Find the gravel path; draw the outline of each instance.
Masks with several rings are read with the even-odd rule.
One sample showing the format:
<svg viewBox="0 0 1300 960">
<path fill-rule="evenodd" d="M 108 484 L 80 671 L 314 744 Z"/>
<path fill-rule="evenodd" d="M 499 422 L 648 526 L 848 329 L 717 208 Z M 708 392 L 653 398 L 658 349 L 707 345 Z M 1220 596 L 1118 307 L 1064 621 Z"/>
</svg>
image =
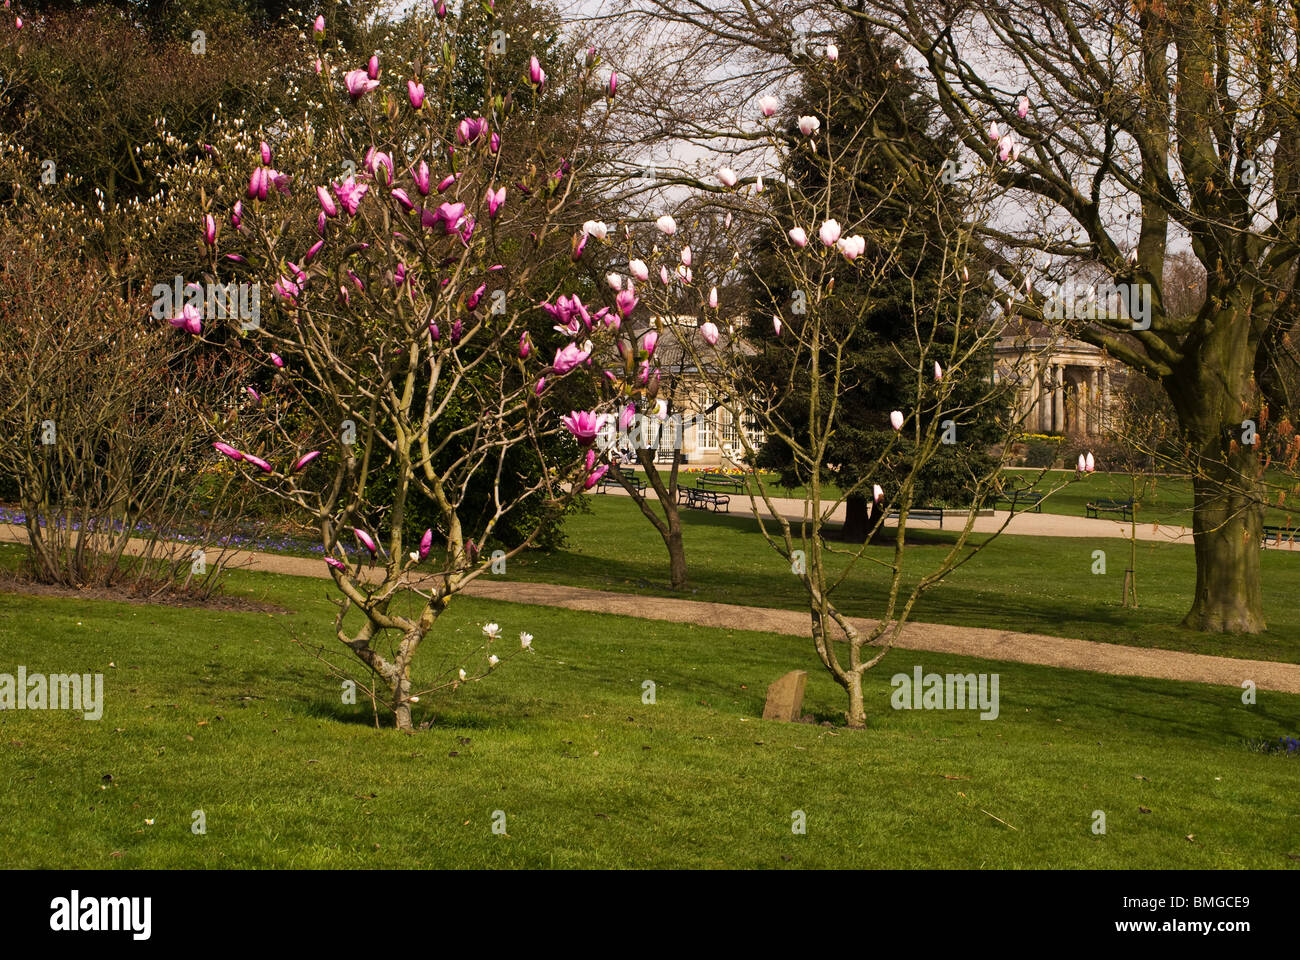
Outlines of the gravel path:
<svg viewBox="0 0 1300 960">
<path fill-rule="evenodd" d="M 994 629 L 908 622 L 895 643 L 900 648 L 1027 663 L 1110 674 L 1147 677 L 1239 687 L 1248 679 L 1261 689 L 1300 694 L 1300 664 L 1238 659 L 1158 649 L 1142 648 Z M 467 596 L 727 629 L 740 629 L 807 637 L 810 620 L 805 612 L 609 592 L 582 588 L 484 577 L 469 586 Z M 231 565 L 242 569 L 323 578 L 330 575 L 322 560 L 244 551 L 233 556 Z M 25 535 L 23 527 L 0 524 L 0 541 L 23 542 Z M 869 629 L 875 622 L 853 617 L 854 626 Z"/>
</svg>

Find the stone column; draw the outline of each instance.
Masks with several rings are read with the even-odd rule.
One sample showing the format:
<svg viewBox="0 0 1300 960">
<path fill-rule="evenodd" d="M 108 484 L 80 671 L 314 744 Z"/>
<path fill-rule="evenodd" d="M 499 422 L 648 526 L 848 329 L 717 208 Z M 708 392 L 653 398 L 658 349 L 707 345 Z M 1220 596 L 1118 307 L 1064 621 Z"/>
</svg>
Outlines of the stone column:
<svg viewBox="0 0 1300 960">
<path fill-rule="evenodd" d="M 1065 433 L 1065 410 L 1064 385 L 1065 363 L 1060 362 L 1055 365 L 1054 371 L 1053 412 L 1054 430 L 1060 433 Z"/>
<path fill-rule="evenodd" d="M 1104 427 L 1109 427 L 1112 422 L 1111 399 L 1111 386 L 1109 368 L 1108 366 L 1103 366 L 1102 371 L 1102 395 L 1101 400 L 1103 410 L 1101 420 Z"/>
<path fill-rule="evenodd" d="M 1038 433 L 1045 433 L 1050 432 L 1052 419 L 1051 404 L 1051 380 L 1053 372 L 1050 362 L 1046 362 L 1040 367 L 1039 390 L 1039 418 Z"/>
<path fill-rule="evenodd" d="M 1087 427 L 1088 433 L 1092 435 L 1098 435 L 1102 433 L 1099 413 L 1100 407 L 1100 395 L 1098 390 L 1099 374 L 1097 367 L 1093 367 L 1089 375 L 1088 416 Z"/>
</svg>

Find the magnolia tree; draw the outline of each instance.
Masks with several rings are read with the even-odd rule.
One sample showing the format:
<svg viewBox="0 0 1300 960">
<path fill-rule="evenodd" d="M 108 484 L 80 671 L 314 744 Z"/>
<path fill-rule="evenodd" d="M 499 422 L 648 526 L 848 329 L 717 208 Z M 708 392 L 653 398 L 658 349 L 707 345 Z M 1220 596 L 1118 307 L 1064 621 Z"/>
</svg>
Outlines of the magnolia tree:
<svg viewBox="0 0 1300 960">
<path fill-rule="evenodd" d="M 973 279 L 968 264 L 970 232 L 961 213 L 978 217 L 997 192 L 974 190 L 953 198 L 939 188 L 940 172 L 898 162 L 878 163 L 892 146 L 872 140 L 868 126 L 837 129 L 822 120 L 835 114 L 829 102 L 816 114 L 784 119 L 779 99 L 770 95 L 753 106 L 782 165 L 760 192 L 757 177 L 742 178 L 725 166 L 708 187 L 747 201 L 753 216 L 765 219 L 785 240 L 776 254 L 796 290 L 785 310 L 769 319 L 773 335 L 760 335 L 755 327 L 732 330 L 719 314 L 717 286 L 745 251 L 738 247 L 721 265 L 695 264 L 701 321 L 694 335 L 680 338 L 698 369 L 736 422 L 752 417 L 765 435 L 788 446 L 806 489 L 802 518 L 786 517 L 762 475 L 755 475 L 751 507 L 765 541 L 782 557 L 807 598 L 813 644 L 824 666 L 848 696 L 847 721 L 855 727 L 866 723 L 862 676 L 888 652 L 920 595 L 990 542 L 970 540 L 978 507 L 997 481 L 1001 463 L 991 459 L 967 478 L 970 503 L 964 524 L 934 564 L 919 570 L 907 561 L 906 530 L 919 475 L 938 458 L 949 456 L 957 431 L 987 417 L 1007 440 L 1018 430 L 989 374 L 989 353 L 996 331 L 983 314 L 965 314 Z M 843 479 L 827 455 L 838 427 L 837 413 L 868 375 L 847 363 L 851 342 L 884 297 L 896 297 L 900 283 L 907 288 L 909 309 L 895 333 L 902 353 L 912 358 L 906 409 L 892 411 L 887 419 L 896 440 L 880 454 L 877 478 Z M 899 518 L 886 554 L 862 544 L 839 547 L 827 541 L 832 515 L 849 498 L 865 491 L 883 509 L 872 517 L 879 528 L 890 510 Z M 834 595 L 852 568 L 861 563 L 874 564 L 885 576 L 877 618 L 868 628 L 855 623 Z M 903 202 L 927 228 L 925 255 L 913 261 L 900 256 L 901 232 L 878 227 L 882 205 Z M 773 384 L 754 377 L 755 359 L 763 351 L 788 351 L 788 379 Z M 795 151 L 813 154 L 823 176 L 817 181 L 793 179 L 788 168 Z M 680 260 L 665 240 L 644 254 L 651 272 Z M 938 264 L 938 279 L 917 280 L 915 263 Z M 849 296 L 834 281 L 853 270 L 855 283 Z M 737 431 L 748 459 L 757 454 L 747 431 Z M 667 238 L 676 235 L 670 217 L 658 224 Z M 907 436 L 908 457 L 895 456 Z"/>
<path fill-rule="evenodd" d="M 453 51 L 468 46 L 456 18 L 439 15 L 415 22 L 410 60 L 385 51 L 361 63 L 334 64 L 317 26 L 319 88 L 305 97 L 305 123 L 264 138 L 239 129 L 209 151 L 213 186 L 199 215 L 212 284 L 255 284 L 268 292 L 256 317 L 213 322 L 196 302 L 178 305 L 171 318 L 179 336 L 208 336 L 238 326 L 263 373 L 239 407 L 220 410 L 213 446 L 247 476 L 304 513 L 318 530 L 337 595 L 334 636 L 375 674 L 400 729 L 412 728 L 411 706 L 423 693 L 480 679 L 500 663 L 498 624 L 484 627 L 486 659 L 416 683 L 411 672 L 415 655 L 455 595 L 529 545 L 530 535 L 507 550 L 493 550 L 495 530 L 525 502 L 540 497 L 552 512 L 600 477 L 592 427 L 600 409 L 575 412 L 562 420 L 546 412 L 543 401 L 557 380 L 588 366 L 607 338 L 604 327 L 585 316 L 550 363 L 534 349 L 523 320 L 535 306 L 522 296 L 559 235 L 567 242 L 573 220 L 565 211 L 584 164 L 583 139 L 609 116 L 613 91 L 596 77 L 596 54 L 546 64 L 510 47 L 503 30 L 484 34 L 482 109 L 461 117 L 446 108 L 462 93 L 454 86 Z M 417 495 L 433 503 L 436 522 L 415 541 L 404 532 L 406 513 Z M 520 450 L 547 464 L 537 477 L 509 476 Z M 543 452 L 557 433 L 572 434 L 568 458 L 558 462 Z M 514 653 L 531 649 L 531 636 L 523 632 Z M 485 499 L 468 496 L 474 484 L 490 491 Z M 587 235 L 580 232 L 572 244 L 575 260 Z"/>
<path fill-rule="evenodd" d="M 688 575 L 678 494 L 683 438 L 693 416 L 684 412 L 685 367 L 690 358 L 675 332 L 665 335 L 665 326 L 682 292 L 692 283 L 692 254 L 689 246 L 682 247 L 673 270 L 661 262 L 653 281 L 650 266 L 633 252 L 645 233 L 625 226 L 621 248 L 606 251 L 608 258 L 626 254 L 626 275 L 616 271 L 605 275 L 614 306 L 601 308 L 595 315 L 611 332 L 613 346 L 605 358 L 611 366 L 592 368 L 598 388 L 618 399 L 618 411 L 599 419 L 595 444 L 615 468 L 608 475 L 622 487 L 663 540 L 668 553 L 670 586 L 675 590 L 686 588 Z M 576 298 L 548 308 L 559 321 L 556 330 L 572 332 L 585 308 Z M 670 238 L 678 231 L 674 218 L 665 215 L 654 224 L 658 235 Z M 617 469 L 618 461 L 632 458 L 647 478 L 643 487 L 632 473 Z M 588 222 L 583 230 L 605 241 L 610 231 L 604 222 Z M 652 245 L 651 258 L 660 256 L 659 246 Z"/>
</svg>

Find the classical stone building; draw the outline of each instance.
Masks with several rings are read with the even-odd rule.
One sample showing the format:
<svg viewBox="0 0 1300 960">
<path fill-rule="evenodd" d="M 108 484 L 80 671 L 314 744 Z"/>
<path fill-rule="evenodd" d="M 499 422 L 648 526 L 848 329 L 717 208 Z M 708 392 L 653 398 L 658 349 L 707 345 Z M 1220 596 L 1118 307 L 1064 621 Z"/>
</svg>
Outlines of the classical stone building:
<svg viewBox="0 0 1300 960">
<path fill-rule="evenodd" d="M 1093 345 L 1070 338 L 1042 322 L 1027 321 L 1008 329 L 995 345 L 994 374 L 997 381 L 1016 384 L 1016 411 L 1022 418 L 1023 429 L 1029 433 L 1081 436 L 1101 436 L 1112 425 L 1118 393 L 1124 378 L 1124 368 Z"/>
<path fill-rule="evenodd" d="M 659 415 L 651 425 L 651 438 L 657 442 L 657 461 L 670 463 L 675 447 L 680 446 L 683 465 L 693 467 L 729 469 L 742 466 L 745 447 L 741 439 L 742 430 L 753 448 L 760 448 L 764 438 L 760 425 L 751 417 L 734 417 L 731 411 L 713 391 L 679 338 L 691 336 L 698 354 L 706 356 L 709 350 L 698 333 L 696 316 L 663 317 L 663 332 L 656 347 L 662 379 L 659 395 Z M 718 349 L 726 349 L 729 330 L 724 328 Z"/>
</svg>

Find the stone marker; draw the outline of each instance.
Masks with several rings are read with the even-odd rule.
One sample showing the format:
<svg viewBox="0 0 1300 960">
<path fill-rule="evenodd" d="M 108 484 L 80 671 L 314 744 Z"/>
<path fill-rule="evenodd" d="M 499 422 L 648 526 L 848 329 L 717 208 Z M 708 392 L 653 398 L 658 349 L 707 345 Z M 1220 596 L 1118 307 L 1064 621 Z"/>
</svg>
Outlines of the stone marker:
<svg viewBox="0 0 1300 960">
<path fill-rule="evenodd" d="M 784 675 L 769 686 L 762 719 L 776 720 L 784 722 L 793 722 L 799 719 L 806 684 L 807 672 L 802 670 L 795 670 Z"/>
</svg>

